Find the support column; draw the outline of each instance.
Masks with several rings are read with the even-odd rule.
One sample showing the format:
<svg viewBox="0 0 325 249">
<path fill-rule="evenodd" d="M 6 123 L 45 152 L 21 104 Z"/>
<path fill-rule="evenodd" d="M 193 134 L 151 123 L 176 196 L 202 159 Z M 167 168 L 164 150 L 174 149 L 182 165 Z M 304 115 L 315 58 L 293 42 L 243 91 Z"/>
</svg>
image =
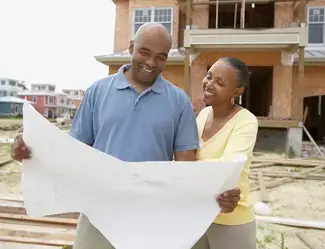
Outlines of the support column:
<svg viewBox="0 0 325 249">
<path fill-rule="evenodd" d="M 203 89 L 202 82 L 207 73 L 207 65 L 206 63 L 201 61 L 198 59 L 197 59 L 193 61 L 190 68 L 191 82 L 191 92 L 192 100 L 196 100 L 197 98 L 202 97 L 203 91 Z"/>
<path fill-rule="evenodd" d="M 303 130 L 301 127 L 291 127 L 287 129 L 286 146 L 286 152 L 289 153 L 291 147 L 296 157 L 300 157 L 301 155 L 302 148 Z"/>
<path fill-rule="evenodd" d="M 191 88 L 190 69 L 190 47 L 186 47 L 188 48 L 185 48 L 185 54 L 184 71 L 185 89 L 185 90 L 191 99 Z M 187 0 L 186 3 L 186 30 L 190 30 L 191 29 L 192 17 L 192 0 Z"/>
<path fill-rule="evenodd" d="M 292 66 L 278 64 L 274 65 L 273 72 L 273 78 L 272 111 L 272 117 L 275 119 L 284 119 L 291 118 L 292 110 L 291 111 L 292 91 Z"/>
</svg>

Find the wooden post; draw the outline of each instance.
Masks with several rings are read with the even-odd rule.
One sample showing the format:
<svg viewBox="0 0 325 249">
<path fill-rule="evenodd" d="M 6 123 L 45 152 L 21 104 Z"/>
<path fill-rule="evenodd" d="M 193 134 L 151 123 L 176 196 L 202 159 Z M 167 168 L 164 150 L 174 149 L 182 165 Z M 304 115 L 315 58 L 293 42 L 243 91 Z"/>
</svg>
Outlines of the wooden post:
<svg viewBox="0 0 325 249">
<path fill-rule="evenodd" d="M 304 60 L 305 48 L 303 47 L 299 47 L 299 52 L 298 71 L 298 110 L 297 117 L 298 121 L 302 121 L 303 119 L 303 98 L 304 100 L 303 93 L 303 87 L 302 87 L 304 79 Z M 305 0 L 300 0 L 299 5 L 299 13 L 300 27 L 305 26 L 306 24 L 306 7 L 307 1 Z"/>
<path fill-rule="evenodd" d="M 216 0 L 216 28 L 217 30 L 219 25 L 218 24 L 219 10 L 219 2 L 220 1 Z"/>
<path fill-rule="evenodd" d="M 186 29 L 191 29 L 191 25 L 192 9 L 192 0 L 187 0 L 186 3 Z"/>
<path fill-rule="evenodd" d="M 185 52 L 184 71 L 185 88 L 185 90 L 190 97 L 191 99 L 191 92 L 190 73 L 190 48 L 185 48 Z M 190 30 L 191 28 L 192 7 L 192 0 L 187 0 L 186 3 L 186 30 Z"/>
<path fill-rule="evenodd" d="M 244 29 L 245 27 L 245 0 L 242 0 L 241 7 L 241 18 L 240 25 L 241 27 L 239 28 Z"/>
<path fill-rule="evenodd" d="M 191 99 L 191 90 L 190 73 L 190 50 L 189 48 L 185 48 L 185 55 L 184 68 L 185 78 L 184 76 L 185 84 L 185 90 L 186 92 L 189 96 Z"/>
<path fill-rule="evenodd" d="M 238 9 L 237 11 L 238 7 L 238 5 L 236 2 L 235 6 L 234 19 L 234 29 L 236 29 L 237 25 L 236 27 L 237 23 L 237 13 Z"/>
</svg>

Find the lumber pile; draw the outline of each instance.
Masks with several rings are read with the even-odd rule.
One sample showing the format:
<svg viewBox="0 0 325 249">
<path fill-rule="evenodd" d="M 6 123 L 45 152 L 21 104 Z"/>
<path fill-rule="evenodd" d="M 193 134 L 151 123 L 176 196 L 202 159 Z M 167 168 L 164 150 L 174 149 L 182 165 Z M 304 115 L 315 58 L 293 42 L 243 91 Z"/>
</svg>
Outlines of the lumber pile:
<svg viewBox="0 0 325 249">
<path fill-rule="evenodd" d="M 14 200 L 2 199 L 0 202 L 0 243 L 7 243 L 22 244 L 39 245 L 57 247 L 61 248 L 66 245 L 71 247 L 73 244 L 78 214 L 76 213 L 58 215 L 39 218 L 27 217 L 25 208 L 21 200 Z"/>
<path fill-rule="evenodd" d="M 292 159 L 283 158 L 279 157 L 262 157 L 254 157 L 251 166 L 250 179 L 259 181 L 257 185 L 251 187 L 251 191 L 261 190 L 261 192 L 265 192 L 267 188 L 268 189 L 276 187 L 286 183 L 292 182 L 296 179 L 315 180 L 325 180 L 325 173 L 321 173 L 325 170 L 325 160 L 311 160 L 298 158 Z M 283 171 L 285 167 L 295 168 L 294 172 L 288 171 Z M 279 170 L 274 169 L 275 167 L 279 167 L 283 169 Z M 267 169 L 271 167 L 273 169 Z M 268 180 L 265 179 L 267 176 Z"/>
</svg>

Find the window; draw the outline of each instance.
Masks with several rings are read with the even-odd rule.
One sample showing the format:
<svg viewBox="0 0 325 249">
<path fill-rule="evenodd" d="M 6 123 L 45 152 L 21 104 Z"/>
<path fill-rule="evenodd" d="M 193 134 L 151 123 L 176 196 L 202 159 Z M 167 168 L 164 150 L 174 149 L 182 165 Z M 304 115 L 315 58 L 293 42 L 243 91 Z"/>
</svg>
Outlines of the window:
<svg viewBox="0 0 325 249">
<path fill-rule="evenodd" d="M 49 91 L 55 91 L 55 88 L 52 86 L 50 86 L 48 87 Z"/>
<path fill-rule="evenodd" d="M 77 96 L 78 96 L 79 92 L 78 91 L 74 91 L 74 95 Z"/>
<path fill-rule="evenodd" d="M 10 80 L 9 83 L 10 86 L 16 86 L 16 82 L 12 80 Z"/>
<path fill-rule="evenodd" d="M 54 98 L 52 97 L 48 97 L 48 103 L 50 104 L 54 104 Z"/>
<path fill-rule="evenodd" d="M 37 103 L 37 96 L 33 96 L 32 98 L 32 102 L 35 103 Z"/>
<path fill-rule="evenodd" d="M 6 85 L 6 81 L 4 80 L 2 80 L 1 83 L 1 85 Z"/>
<path fill-rule="evenodd" d="M 325 24 L 324 19 L 324 14 L 325 8 L 323 7 L 312 7 L 308 9 L 308 43 L 310 44 L 317 45 L 321 45 L 325 44 L 324 35 L 324 30 L 325 26 L 323 25 Z"/>
<path fill-rule="evenodd" d="M 135 34 L 141 25 L 145 23 L 152 22 L 156 22 L 160 23 L 165 26 L 170 33 L 172 32 L 172 25 L 173 21 L 172 12 L 172 8 L 149 8 L 145 9 L 135 9 L 134 12 L 134 19 L 133 34 Z"/>
</svg>

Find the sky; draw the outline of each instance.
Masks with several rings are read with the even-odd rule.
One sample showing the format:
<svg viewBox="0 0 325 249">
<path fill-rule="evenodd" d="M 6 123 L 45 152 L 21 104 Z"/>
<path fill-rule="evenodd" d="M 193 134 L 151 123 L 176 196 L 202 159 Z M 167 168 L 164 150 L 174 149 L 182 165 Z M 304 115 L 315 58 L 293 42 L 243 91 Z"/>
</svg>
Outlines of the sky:
<svg viewBox="0 0 325 249">
<path fill-rule="evenodd" d="M 113 49 L 115 17 L 115 5 L 110 0 L 0 0 L 0 77 L 6 77 L 24 81 L 29 85 L 35 83 L 55 84 L 59 91 L 64 88 L 77 89 L 85 89 L 98 79 L 108 75 L 108 67 L 95 60 L 94 56 L 112 53 Z"/>
</svg>

